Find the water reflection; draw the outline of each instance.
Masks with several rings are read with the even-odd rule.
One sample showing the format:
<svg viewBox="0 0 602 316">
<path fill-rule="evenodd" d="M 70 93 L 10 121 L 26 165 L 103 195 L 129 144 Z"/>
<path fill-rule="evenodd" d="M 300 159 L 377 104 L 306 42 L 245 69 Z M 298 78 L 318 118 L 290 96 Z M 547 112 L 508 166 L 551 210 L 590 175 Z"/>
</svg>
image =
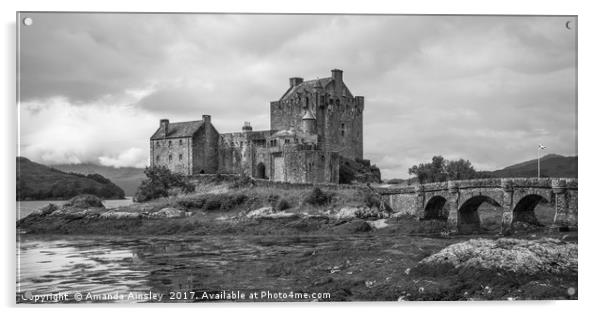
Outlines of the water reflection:
<svg viewBox="0 0 602 316">
<path fill-rule="evenodd" d="M 77 292 L 111 296 L 115 292 L 127 294 L 131 292 L 140 294 L 140 299 L 132 300 L 126 297 L 117 297 L 110 300 L 116 302 L 149 301 L 142 294 L 151 292 L 167 294 L 172 291 L 203 290 L 209 291 L 226 290 L 242 290 L 249 291 L 267 289 L 286 291 L 295 290 L 295 283 L 299 281 L 286 276 L 268 276 L 266 270 L 287 256 L 291 258 L 300 257 L 328 248 L 351 247 L 356 243 L 377 242 L 368 236 L 339 239 L 331 237 L 245 237 L 223 236 L 175 238 L 139 237 L 56 237 L 22 236 L 18 244 L 17 302 L 25 302 L 22 295 L 64 292 L 71 293 Z M 382 237 L 378 242 L 383 243 Z"/>
</svg>

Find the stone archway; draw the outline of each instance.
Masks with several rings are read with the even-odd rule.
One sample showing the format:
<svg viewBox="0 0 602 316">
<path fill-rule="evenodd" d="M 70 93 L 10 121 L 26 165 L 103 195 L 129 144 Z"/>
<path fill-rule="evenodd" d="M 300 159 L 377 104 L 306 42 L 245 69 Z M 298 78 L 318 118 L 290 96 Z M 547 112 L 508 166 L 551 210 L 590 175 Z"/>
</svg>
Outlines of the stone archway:
<svg viewBox="0 0 602 316">
<path fill-rule="evenodd" d="M 535 213 L 535 209 L 538 204 L 543 203 L 549 203 L 549 201 L 544 197 L 538 194 L 528 194 L 520 199 L 514 207 L 513 212 L 513 225 L 520 222 L 538 226 L 542 226 Z"/>
<path fill-rule="evenodd" d="M 423 220 L 439 220 L 446 221 L 448 217 L 449 211 L 446 207 L 447 199 L 441 196 L 437 195 L 428 200 L 425 207 Z"/>
<path fill-rule="evenodd" d="M 261 162 L 257 165 L 256 170 L 255 177 L 259 179 L 266 179 L 266 170 L 265 165 Z"/>
<path fill-rule="evenodd" d="M 458 210 L 458 231 L 461 233 L 467 234 L 475 232 L 479 232 L 481 229 L 481 221 L 478 210 L 480 206 L 484 203 L 490 204 L 491 206 L 498 207 L 502 207 L 497 201 L 490 197 L 485 195 L 478 195 L 470 198 L 463 203 Z"/>
</svg>

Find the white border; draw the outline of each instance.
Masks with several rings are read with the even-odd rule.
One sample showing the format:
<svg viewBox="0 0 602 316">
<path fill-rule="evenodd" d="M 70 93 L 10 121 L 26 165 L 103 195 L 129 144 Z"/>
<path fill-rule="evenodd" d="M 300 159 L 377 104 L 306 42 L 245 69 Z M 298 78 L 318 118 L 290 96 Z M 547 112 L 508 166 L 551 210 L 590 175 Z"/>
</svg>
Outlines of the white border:
<svg viewBox="0 0 602 316">
<path fill-rule="evenodd" d="M 6 0 L 1 2 L 0 14 L 3 22 L 3 41 L 2 58 L 4 73 L 0 87 L 5 97 L 2 116 L 2 133 L 3 149 L 1 171 L 2 178 L 0 192 L 3 204 L 4 234 L 2 269 L 3 274 L 2 299 L 4 312 L 24 314 L 54 313 L 64 315 L 96 314 L 101 315 L 114 312 L 163 314 L 169 312 L 166 308 L 177 308 L 174 312 L 185 314 L 231 313 L 242 314 L 303 314 L 321 312 L 343 314 L 390 313 L 411 315 L 436 314 L 442 315 L 467 314 L 506 315 L 518 314 L 575 315 L 579 313 L 598 310 L 598 288 L 600 284 L 599 267 L 602 260 L 599 243 L 602 239 L 597 233 L 602 222 L 602 204 L 595 198 L 600 195 L 597 185 L 600 177 L 600 124 L 602 103 L 600 99 L 600 59 L 602 55 L 600 40 L 602 13 L 596 6 L 596 1 L 528 1 L 524 0 L 486 1 L 467 0 L 441 1 L 422 0 L 393 3 L 393 1 L 343 1 L 307 0 L 290 2 L 261 0 L 247 1 L 234 1 L 224 0 L 208 2 L 140 0 L 136 1 L 110 0 L 91 2 L 68 0 Z M 144 305 L 132 310 L 133 306 L 94 306 L 94 308 L 77 306 L 59 307 L 50 306 L 29 308 L 15 305 L 15 234 L 14 219 L 15 195 L 15 166 L 17 127 L 17 113 L 15 105 L 15 32 L 15 11 L 106 11 L 185 12 L 245 12 L 268 13 L 288 12 L 301 13 L 365 13 L 436 14 L 538 14 L 579 15 L 579 130 L 580 205 L 582 212 L 580 224 L 579 287 L 579 301 L 537 302 L 482 302 L 386 303 L 286 304 L 246 304 L 178 306 L 172 305 Z"/>
</svg>

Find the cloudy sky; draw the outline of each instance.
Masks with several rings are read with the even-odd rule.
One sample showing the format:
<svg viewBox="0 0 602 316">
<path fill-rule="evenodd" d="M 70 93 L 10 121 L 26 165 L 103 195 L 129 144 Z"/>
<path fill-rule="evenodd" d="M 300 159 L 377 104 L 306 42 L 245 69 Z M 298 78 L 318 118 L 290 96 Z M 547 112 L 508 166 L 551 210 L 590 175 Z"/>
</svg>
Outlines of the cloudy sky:
<svg viewBox="0 0 602 316">
<path fill-rule="evenodd" d="M 288 87 L 288 77 L 298 76 L 309 79 L 329 76 L 332 68 L 344 69 L 344 79 L 353 94 L 365 96 L 364 129 L 364 156 L 380 167 L 384 178 L 407 177 L 409 167 L 439 154 L 447 158 L 467 158 L 480 170 L 491 170 L 536 157 L 538 142 L 547 145 L 549 153 L 576 155 L 576 20 L 572 17 L 421 16 L 239 15 L 48 14 L 27 14 L 33 19 L 33 26 L 20 26 L 20 155 L 45 164 L 90 162 L 113 166 L 145 166 L 148 160 L 148 139 L 158 126 L 160 117 L 175 121 L 200 119 L 202 114 L 210 114 L 219 132 L 239 131 L 243 121 L 251 121 L 254 130 L 269 129 L 269 102 L 278 99 Z"/>
</svg>

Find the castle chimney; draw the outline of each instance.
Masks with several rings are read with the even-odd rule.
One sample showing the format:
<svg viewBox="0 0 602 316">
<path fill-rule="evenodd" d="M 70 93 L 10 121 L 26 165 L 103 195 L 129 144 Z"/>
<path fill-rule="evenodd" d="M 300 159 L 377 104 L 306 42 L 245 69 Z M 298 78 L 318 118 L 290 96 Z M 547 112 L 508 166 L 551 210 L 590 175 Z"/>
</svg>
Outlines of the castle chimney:
<svg viewBox="0 0 602 316">
<path fill-rule="evenodd" d="M 211 123 L 211 116 L 209 115 L 203 115 L 202 118 L 203 123 Z"/>
<path fill-rule="evenodd" d="M 242 128 L 243 132 L 250 132 L 252 131 L 252 127 L 250 123 L 251 122 L 244 122 L 244 123 Z"/>
<path fill-rule="evenodd" d="M 160 122 L 160 127 L 163 131 L 164 135 L 164 137 L 167 137 L 168 133 L 169 125 L 169 120 L 167 119 L 161 119 Z"/>
<path fill-rule="evenodd" d="M 302 83 L 303 82 L 303 78 L 297 77 L 293 77 L 289 79 L 290 85 L 292 87 L 293 87 Z"/>
<path fill-rule="evenodd" d="M 338 69 L 332 69 L 331 72 L 332 76 L 331 74 L 332 79 L 334 79 L 335 83 L 335 90 L 340 93 L 341 89 L 342 89 L 343 79 L 343 71 Z"/>
</svg>

